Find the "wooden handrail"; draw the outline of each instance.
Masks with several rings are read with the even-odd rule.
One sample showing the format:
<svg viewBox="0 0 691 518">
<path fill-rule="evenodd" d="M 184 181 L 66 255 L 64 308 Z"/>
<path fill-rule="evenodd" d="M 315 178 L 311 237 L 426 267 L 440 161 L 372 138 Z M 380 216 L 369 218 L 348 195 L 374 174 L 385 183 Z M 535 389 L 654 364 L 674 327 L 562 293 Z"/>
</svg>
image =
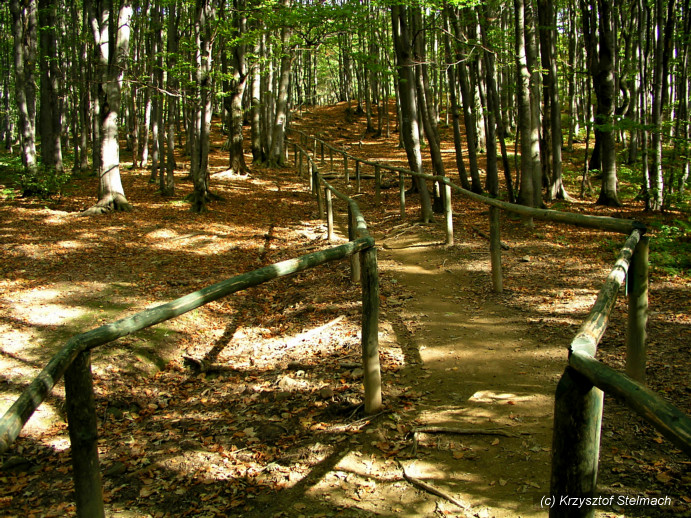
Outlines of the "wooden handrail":
<svg viewBox="0 0 691 518">
<path fill-rule="evenodd" d="M 0 419 L 0 453 L 4 453 L 15 440 L 26 422 L 62 377 L 69 366 L 81 352 L 89 350 L 130 334 L 174 318 L 206 304 L 231 294 L 282 276 L 293 274 L 328 262 L 344 258 L 374 246 L 374 240 L 370 237 L 363 237 L 336 247 L 273 264 L 217 283 L 162 305 L 142 311 L 133 315 L 72 337 L 51 360 Z"/>
<path fill-rule="evenodd" d="M 324 142 L 326 146 L 341 154 L 358 162 L 393 172 L 439 182 L 449 185 L 452 189 L 470 199 L 514 213 L 524 216 L 533 217 L 543 220 L 563 223 L 577 226 L 629 234 L 634 230 L 638 230 L 643 234 L 646 230 L 645 225 L 639 221 L 601 216 L 595 216 L 545 209 L 534 208 L 502 201 L 469 191 L 455 184 L 447 177 L 437 176 L 418 173 L 402 167 L 388 165 L 382 162 L 363 159 L 329 145 L 328 143 Z M 291 130 L 306 136 L 301 130 L 291 128 Z"/>
<path fill-rule="evenodd" d="M 607 393 L 615 396 L 657 429 L 662 434 L 691 457 L 691 418 L 682 412 L 677 407 L 666 401 L 656 393 L 624 374 L 603 364 L 584 351 L 575 351 L 570 355 L 569 363 L 572 367 L 585 377 L 595 386 Z"/>
<path fill-rule="evenodd" d="M 332 151 L 342 154 L 347 169 L 347 158 L 355 160 L 357 172 L 360 163 L 375 166 L 375 194 L 378 190 L 381 169 L 397 173 L 402 187 L 405 174 L 438 182 L 468 198 L 490 206 L 490 248 L 494 289 L 501 292 L 502 287 L 499 242 L 498 209 L 529 217 L 577 226 L 627 234 L 627 239 L 592 308 L 570 345 L 568 366 L 558 385 L 555 397 L 555 408 L 551 492 L 553 499 L 562 493 L 572 496 L 588 496 L 593 494 L 596 486 L 603 399 L 603 391 L 617 396 L 687 454 L 691 455 L 691 418 L 643 385 L 645 377 L 645 333 L 648 303 L 648 241 L 645 224 L 634 220 L 585 215 L 546 209 L 539 209 L 506 202 L 474 193 L 456 185 L 447 177 L 429 175 L 357 157 L 314 138 Z M 598 345 L 605 332 L 619 292 L 626 283 L 628 289 L 629 305 L 627 348 L 627 370 L 635 379 L 602 364 L 595 357 Z M 587 505 L 580 509 L 558 507 L 550 509 L 550 516 L 591 516 L 592 510 Z M 401 215 L 405 215 L 405 197 L 401 192 Z M 452 228 L 447 222 L 447 235 Z"/>
</svg>

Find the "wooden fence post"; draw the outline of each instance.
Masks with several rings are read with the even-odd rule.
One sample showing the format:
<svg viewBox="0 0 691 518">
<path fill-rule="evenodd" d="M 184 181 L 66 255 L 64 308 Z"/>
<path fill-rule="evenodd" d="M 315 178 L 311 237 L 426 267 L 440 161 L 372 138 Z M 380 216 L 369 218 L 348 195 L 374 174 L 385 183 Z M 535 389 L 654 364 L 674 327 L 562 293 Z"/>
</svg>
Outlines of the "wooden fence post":
<svg viewBox="0 0 691 518">
<path fill-rule="evenodd" d="M 302 177 L 303 175 L 303 154 L 301 151 L 299 155 L 298 169 L 298 173 L 299 177 Z"/>
<path fill-rule="evenodd" d="M 348 158 L 346 154 L 344 152 L 343 156 L 344 164 L 344 170 L 345 182 L 348 186 L 350 182 L 350 177 L 348 163 Z"/>
<path fill-rule="evenodd" d="M 294 155 L 294 163 L 297 167 L 298 163 L 298 147 L 297 143 L 293 145 Z"/>
<path fill-rule="evenodd" d="M 318 211 L 319 217 L 321 220 L 324 216 L 324 205 L 321 193 L 319 177 L 317 166 L 313 162 L 312 169 L 312 182 L 313 192 L 317 199 Z"/>
<path fill-rule="evenodd" d="M 327 187 L 324 188 L 325 195 L 327 215 L 327 241 L 332 242 L 334 238 L 334 228 L 333 221 L 334 223 L 332 194 L 331 190 Z"/>
<path fill-rule="evenodd" d="M 77 513 L 78 518 L 99 518 L 105 516 L 103 501 L 97 442 L 97 420 L 91 370 L 91 351 L 84 351 L 78 355 L 65 372 L 66 408 L 68 421 Z"/>
<path fill-rule="evenodd" d="M 399 172 L 399 186 L 400 208 L 400 215 L 401 219 L 405 219 L 405 214 L 406 210 L 405 203 L 405 178 L 403 172 Z"/>
<path fill-rule="evenodd" d="M 450 185 L 444 183 L 444 206 L 446 234 L 446 244 L 450 246 L 454 244 L 453 225 L 453 220 L 452 201 L 451 199 L 452 193 Z"/>
<path fill-rule="evenodd" d="M 356 192 L 359 193 L 361 192 L 361 172 L 360 161 L 356 160 L 355 162 L 356 184 Z"/>
<path fill-rule="evenodd" d="M 370 415 L 379 411 L 382 405 L 381 386 L 381 377 L 378 346 L 379 289 L 376 247 L 371 247 L 361 252 L 362 274 L 362 355 L 364 375 L 364 401 L 365 413 Z"/>
<path fill-rule="evenodd" d="M 645 385 L 646 353 L 646 329 L 648 314 L 648 264 L 649 240 L 648 236 L 642 236 L 637 245 L 628 270 L 627 286 L 629 302 L 628 313 L 626 370 L 627 376 Z"/>
<path fill-rule="evenodd" d="M 381 203 L 381 170 L 379 165 L 374 165 L 375 187 L 375 202 L 378 207 Z"/>
<path fill-rule="evenodd" d="M 490 205 L 489 210 L 490 236 L 490 246 L 491 266 L 493 286 L 493 291 L 500 294 L 503 290 L 503 278 L 502 273 L 501 250 L 500 223 L 500 209 Z"/>
<path fill-rule="evenodd" d="M 359 282 L 361 277 L 360 252 L 352 255 L 350 259 L 351 265 L 351 280 L 354 282 Z M 356 233 L 357 223 L 355 219 L 355 215 L 350 204 L 348 204 L 348 227 L 349 241 L 354 241 L 357 237 Z"/>
<path fill-rule="evenodd" d="M 321 159 L 321 163 L 324 164 L 325 162 L 324 141 L 320 141 L 320 147 Z"/>
<path fill-rule="evenodd" d="M 329 146 L 329 150 L 330 166 L 331 171 L 333 171 L 334 167 L 333 148 Z"/>
<path fill-rule="evenodd" d="M 594 497 L 596 489 L 603 401 L 603 392 L 594 386 L 571 367 L 567 367 L 558 384 L 555 397 L 550 496 L 554 501 L 549 513 L 550 518 L 593 517 L 595 512 L 592 506 L 581 506 L 567 505 L 562 498 L 587 498 Z"/>
</svg>

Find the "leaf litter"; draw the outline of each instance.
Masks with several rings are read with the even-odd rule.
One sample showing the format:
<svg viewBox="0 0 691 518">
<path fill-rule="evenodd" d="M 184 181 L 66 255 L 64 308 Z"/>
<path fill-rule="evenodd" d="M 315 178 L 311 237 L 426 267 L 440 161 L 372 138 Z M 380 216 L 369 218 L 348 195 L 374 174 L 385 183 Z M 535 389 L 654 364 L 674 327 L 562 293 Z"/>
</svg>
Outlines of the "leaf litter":
<svg viewBox="0 0 691 518">
<path fill-rule="evenodd" d="M 592 231 L 569 232 L 548 223 L 531 232 L 512 220 L 503 221 L 506 292 L 500 296 L 491 294 L 485 241 L 476 229 L 485 227 L 485 210 L 468 202 L 457 208 L 456 243 L 453 247 L 428 246 L 411 256 L 405 240 L 411 236 L 423 243 L 441 242 L 441 225 L 400 227 L 397 192 L 383 191 L 381 208 L 366 197 L 358 197 L 375 238 L 402 246 L 380 249 L 382 319 L 380 337 L 386 410 L 370 418 L 361 414 L 360 315 L 359 287 L 351 283 L 348 263 L 337 263 L 261 286 L 193 312 L 155 335 L 127 337 L 111 351 L 99 351 L 94 364 L 101 460 L 107 513 L 112 516 L 363 516 L 401 514 L 409 516 L 539 516 L 534 497 L 549 491 L 550 396 L 565 362 L 565 348 L 586 313 L 611 261 Z M 302 183 L 291 170 L 254 169 L 250 178 L 218 180 L 213 186 L 222 197 L 205 217 L 193 216 L 178 202 L 192 187 L 180 179 L 176 200 L 163 200 L 147 182 L 147 171 L 135 170 L 122 175 L 126 191 L 138 210 L 99 218 L 75 218 L 73 213 L 89 205 L 89 178 L 69 196 L 46 204 L 19 198 L 0 207 L 3 221 L 0 313 L 3 317 L 4 390 L 12 396 L 59 345 L 50 334 L 81 332 L 97 324 L 267 264 L 325 247 L 326 229 Z M 689 513 L 689 466 L 676 449 L 613 399 L 606 398 L 600 478 L 602 493 L 673 496 L 675 504 L 655 515 Z M 47 402 L 58 416 L 42 427 L 25 432 L 10 453 L 2 458 L 0 509 L 7 516 L 73 516 L 75 511 L 61 390 Z M 688 303 L 688 281 L 657 273 L 652 285 L 649 384 L 689 412 Z M 619 308 L 600 350 L 603 361 L 621 369 L 626 307 Z M 343 118 L 342 106 L 303 114 L 294 123 L 328 138 L 329 122 Z M 421 433 L 412 449 L 416 427 L 488 427 L 519 434 L 515 437 Z M 29 315 L 43 303 L 83 309 L 84 317 L 37 324 Z M 154 343 L 167 349 L 155 374 L 141 366 L 147 359 L 130 353 Z M 382 159 L 404 161 L 391 139 L 372 139 L 366 150 Z M 503 395 L 495 386 L 543 383 L 547 388 Z M 646 516 L 650 509 L 600 509 L 599 516 Z M 407 482 L 404 474 L 463 504 L 464 508 Z M 360 141 L 363 121 L 337 129 Z M 568 236 L 568 247 L 550 245 L 552 235 Z M 224 160 L 217 148 L 213 164 L 222 171 Z M 23 299 L 28 310 L 20 316 L 16 310 Z M 397 462 L 413 463 L 406 474 Z M 431 275 L 448 275 L 442 283 Z"/>
</svg>

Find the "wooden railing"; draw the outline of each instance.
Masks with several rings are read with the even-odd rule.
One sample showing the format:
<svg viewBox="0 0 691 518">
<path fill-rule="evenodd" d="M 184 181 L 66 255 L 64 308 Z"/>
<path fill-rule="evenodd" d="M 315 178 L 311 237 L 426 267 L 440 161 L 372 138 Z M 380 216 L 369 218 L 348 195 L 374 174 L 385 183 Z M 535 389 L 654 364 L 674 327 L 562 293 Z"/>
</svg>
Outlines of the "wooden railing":
<svg viewBox="0 0 691 518">
<path fill-rule="evenodd" d="M 91 366 L 91 350 L 125 336 L 171 319 L 226 296 L 283 276 L 289 275 L 330 262 L 350 257 L 353 281 L 361 280 L 362 289 L 362 340 L 364 383 L 364 407 L 367 414 L 377 413 L 382 405 L 380 368 L 378 350 L 379 287 L 376 252 L 373 239 L 368 233 L 364 218 L 355 202 L 339 193 L 347 202 L 352 215 L 351 240 L 345 244 L 267 266 L 220 282 L 184 296 L 173 301 L 102 326 L 71 338 L 49 362 L 0 419 L 0 453 L 7 452 L 28 420 L 63 376 L 65 377 L 66 407 L 71 448 L 77 515 L 84 518 L 104 517 L 104 513 L 97 445 L 97 423 Z"/>
<path fill-rule="evenodd" d="M 569 505 L 562 497 L 587 499 L 595 494 L 602 413 L 603 391 L 616 396 L 691 457 L 691 418 L 645 386 L 646 331 L 648 308 L 648 260 L 649 238 L 645 236 L 646 226 L 637 221 L 532 208 L 505 202 L 473 193 L 456 185 L 446 177 L 421 174 L 402 168 L 360 158 L 296 129 L 292 129 L 301 144 L 296 144 L 295 163 L 302 164 L 302 152 L 296 150 L 310 141 L 315 158 L 319 149 L 322 163 L 326 163 L 325 148 L 329 151 L 330 166 L 333 170 L 334 154 L 342 156 L 345 182 L 350 183 L 349 161 L 355 164 L 356 190 L 361 191 L 362 165 L 374 167 L 375 203 L 380 203 L 381 171 L 396 173 L 399 178 L 401 216 L 405 217 L 405 177 L 414 176 L 437 182 L 445 187 L 444 214 L 446 244 L 453 244 L 452 191 L 489 206 L 490 254 L 493 288 L 497 293 L 503 290 L 499 212 L 503 210 L 520 216 L 620 233 L 628 236 L 612 271 L 606 279 L 588 316 L 570 345 L 568 353 L 568 365 L 556 389 L 552 458 L 550 516 L 592 516 L 594 511 L 590 500 L 576 500 L 589 504 L 580 506 Z M 602 364 L 595 359 L 598 344 L 605 332 L 620 289 L 624 284 L 629 298 L 626 364 L 626 375 Z"/>
</svg>

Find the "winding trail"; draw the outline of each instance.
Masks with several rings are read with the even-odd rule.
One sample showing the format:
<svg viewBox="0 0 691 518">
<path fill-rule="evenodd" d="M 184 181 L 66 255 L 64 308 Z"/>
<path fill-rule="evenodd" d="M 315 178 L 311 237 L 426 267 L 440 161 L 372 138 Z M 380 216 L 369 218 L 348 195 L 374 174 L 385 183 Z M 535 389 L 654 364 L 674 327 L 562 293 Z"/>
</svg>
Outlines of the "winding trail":
<svg viewBox="0 0 691 518">
<path fill-rule="evenodd" d="M 382 312 L 380 338 L 382 354 L 399 350 L 405 359 L 405 366 L 396 375 L 384 377 L 385 397 L 405 392 L 415 397 L 406 420 L 411 429 L 421 426 L 479 431 L 471 434 L 422 433 L 415 436 L 415 454 L 396 456 L 409 476 L 431 484 L 466 505 L 460 516 L 508 517 L 523 516 L 544 516 L 545 510 L 539 507 L 540 498 L 549 493 L 550 452 L 554 390 L 565 364 L 565 349 L 556 343 L 546 344 L 531 334 L 526 314 L 507 303 L 513 297 L 510 288 L 502 294 L 492 294 L 488 242 L 477 236 L 470 225 L 464 225 L 465 214 L 455 216 L 455 246 L 443 245 L 443 224 L 418 225 L 410 215 L 403 224 L 396 215 L 397 189 L 383 193 L 383 206 L 375 206 L 371 186 L 361 182 L 362 193 L 355 193 L 355 184 L 344 185 L 341 168 L 330 181 L 351 196 L 355 195 L 379 247 L 380 280 L 382 288 Z M 379 486 L 381 500 L 397 502 L 414 512 L 405 516 L 431 516 L 438 510 L 460 512 L 456 505 L 424 492 L 415 491 L 417 497 Z M 354 154 L 382 160 L 374 145 Z M 377 467 L 384 476 L 394 476 L 384 458 Z M 519 249 L 503 253 L 518 265 Z M 329 159 L 319 163 L 322 171 L 332 172 Z M 346 234 L 343 220 L 340 235 Z M 377 471 L 376 461 L 370 469 Z"/>
</svg>

